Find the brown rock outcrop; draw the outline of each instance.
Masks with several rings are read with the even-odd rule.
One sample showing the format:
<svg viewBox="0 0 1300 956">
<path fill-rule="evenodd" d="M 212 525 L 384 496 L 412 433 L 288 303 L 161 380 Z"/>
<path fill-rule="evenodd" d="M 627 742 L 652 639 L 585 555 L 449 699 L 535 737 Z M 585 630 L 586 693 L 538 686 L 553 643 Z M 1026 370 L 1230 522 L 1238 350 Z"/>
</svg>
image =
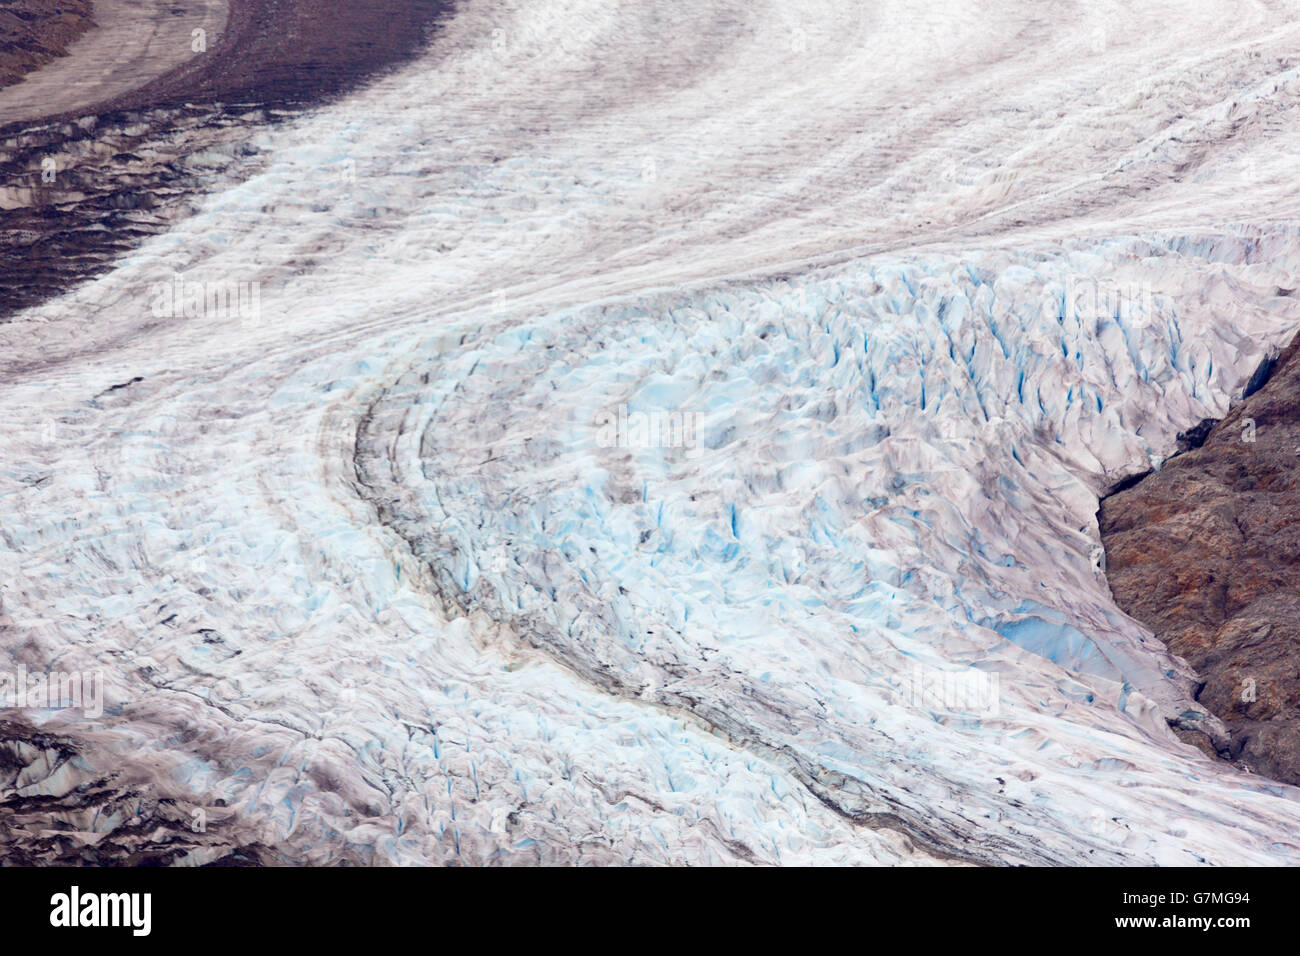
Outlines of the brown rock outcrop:
<svg viewBox="0 0 1300 956">
<path fill-rule="evenodd" d="M 1175 653 L 1187 660 L 1200 675 L 1199 702 L 1224 721 L 1231 734 L 1230 752 L 1219 754 L 1252 771 L 1300 786 L 1300 340 L 1298 336 L 1278 359 L 1271 378 L 1212 428 L 1190 432 L 1183 444 L 1203 443 L 1169 459 L 1160 470 L 1102 500 L 1098 518 L 1107 556 L 1107 577 L 1119 607 L 1147 626 Z"/>
</svg>

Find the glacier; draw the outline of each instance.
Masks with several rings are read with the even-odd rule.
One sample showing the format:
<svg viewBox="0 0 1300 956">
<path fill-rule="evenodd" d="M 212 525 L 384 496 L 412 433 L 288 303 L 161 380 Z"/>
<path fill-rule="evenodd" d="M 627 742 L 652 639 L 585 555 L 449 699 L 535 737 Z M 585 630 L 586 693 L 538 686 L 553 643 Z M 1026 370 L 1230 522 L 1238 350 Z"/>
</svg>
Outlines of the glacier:
<svg viewBox="0 0 1300 956">
<path fill-rule="evenodd" d="M 305 863 L 1272 864 L 1300 859 L 1297 792 L 1208 759 L 1171 730 L 1223 731 L 1191 698 L 1195 674 L 1113 603 L 1097 564 L 1099 494 L 1171 455 L 1178 432 L 1225 411 L 1297 325 L 1296 95 L 1300 82 L 1293 4 L 1061 5 L 1048 13 L 1005 2 L 636 4 L 462 3 L 424 56 L 331 105 L 248 131 L 257 159 L 233 161 L 189 217 L 120 260 L 112 271 L 0 327 L 6 429 L 0 439 L 0 666 L 104 672 L 106 708 L 95 722 L 60 710 L 30 716 L 85 741 L 88 767 L 117 767 L 233 816 L 288 861 Z M 257 284 L 257 314 L 155 314 L 157 288 L 184 283 Z M 598 423 L 617 409 L 698 415 L 696 442 L 607 445 Z M 981 692 L 959 703 L 927 690 L 962 679 Z"/>
</svg>

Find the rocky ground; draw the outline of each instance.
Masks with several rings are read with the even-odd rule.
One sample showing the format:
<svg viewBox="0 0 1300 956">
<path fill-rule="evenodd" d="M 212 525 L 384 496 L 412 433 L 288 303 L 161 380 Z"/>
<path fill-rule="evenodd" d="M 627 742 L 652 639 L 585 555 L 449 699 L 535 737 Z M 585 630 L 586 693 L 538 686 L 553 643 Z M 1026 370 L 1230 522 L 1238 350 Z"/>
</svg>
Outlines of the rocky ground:
<svg viewBox="0 0 1300 956">
<path fill-rule="evenodd" d="M 69 45 L 93 25 L 91 0 L 0 0 L 0 88 L 13 84 L 29 72 L 60 56 L 66 55 Z"/>
<path fill-rule="evenodd" d="M 1187 660 L 1202 677 L 1197 700 L 1224 721 L 1232 735 L 1229 749 L 1220 754 L 1249 770 L 1300 785 L 1300 520 L 1300 341 L 1297 337 L 1279 359 L 1267 382 L 1205 433 L 1186 436 L 1186 444 L 1204 443 L 1176 456 L 1141 481 L 1103 500 L 1099 514 L 1110 586 L 1121 608 L 1150 628 L 1173 651 Z"/>
</svg>

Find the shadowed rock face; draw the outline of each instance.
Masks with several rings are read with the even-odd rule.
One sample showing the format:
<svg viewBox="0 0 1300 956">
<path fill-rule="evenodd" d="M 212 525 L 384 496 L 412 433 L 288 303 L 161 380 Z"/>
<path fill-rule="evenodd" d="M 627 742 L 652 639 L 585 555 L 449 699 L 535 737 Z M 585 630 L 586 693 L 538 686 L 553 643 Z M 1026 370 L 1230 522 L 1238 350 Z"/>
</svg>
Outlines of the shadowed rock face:
<svg viewBox="0 0 1300 956">
<path fill-rule="evenodd" d="M 13 84 L 25 74 L 66 53 L 68 46 L 93 24 L 91 0 L 0 0 L 0 88 Z"/>
<path fill-rule="evenodd" d="M 1170 459 L 1160 471 L 1102 501 L 1098 520 L 1106 549 L 1108 580 L 1120 607 L 1141 622 L 1196 669 L 1203 682 L 1197 700 L 1224 721 L 1231 733 L 1230 752 L 1221 755 L 1240 762 L 1246 769 L 1300 785 L 1300 340 L 1298 336 L 1282 355 L 1270 380 L 1209 431 L 1203 445 Z"/>
</svg>

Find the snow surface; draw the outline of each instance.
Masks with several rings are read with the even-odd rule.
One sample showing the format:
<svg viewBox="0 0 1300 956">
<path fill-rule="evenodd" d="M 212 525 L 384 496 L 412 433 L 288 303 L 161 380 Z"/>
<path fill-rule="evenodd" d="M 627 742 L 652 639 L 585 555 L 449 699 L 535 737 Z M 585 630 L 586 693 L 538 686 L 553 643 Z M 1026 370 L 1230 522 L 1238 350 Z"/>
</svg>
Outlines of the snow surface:
<svg viewBox="0 0 1300 956">
<path fill-rule="evenodd" d="M 1188 698 L 1191 672 L 1115 606 L 1095 565 L 1097 495 L 1118 479 L 1160 463 L 1180 430 L 1224 411 L 1261 360 L 1294 332 L 1300 252 L 1295 190 L 1300 33 L 1294 4 L 944 3 L 472 3 L 456 12 L 426 56 L 336 104 L 251 136 L 258 162 L 238 161 L 196 214 L 83 288 L 0 327 L 6 429 L 0 435 L 0 645 L 17 666 L 104 670 L 110 705 L 94 725 L 63 711 L 45 719 L 97 741 L 92 759 L 164 777 L 203 804 L 223 800 L 291 859 L 314 862 L 1267 863 L 1299 860 L 1297 791 L 1212 761 L 1176 738 L 1166 721 L 1217 728 Z M 258 316 L 156 316 L 157 287 L 179 274 L 186 283 L 259 283 Z M 696 447 L 604 447 L 597 422 L 617 408 L 700 415 Z M 973 707 L 916 691 L 945 674 L 996 690 Z"/>
</svg>

